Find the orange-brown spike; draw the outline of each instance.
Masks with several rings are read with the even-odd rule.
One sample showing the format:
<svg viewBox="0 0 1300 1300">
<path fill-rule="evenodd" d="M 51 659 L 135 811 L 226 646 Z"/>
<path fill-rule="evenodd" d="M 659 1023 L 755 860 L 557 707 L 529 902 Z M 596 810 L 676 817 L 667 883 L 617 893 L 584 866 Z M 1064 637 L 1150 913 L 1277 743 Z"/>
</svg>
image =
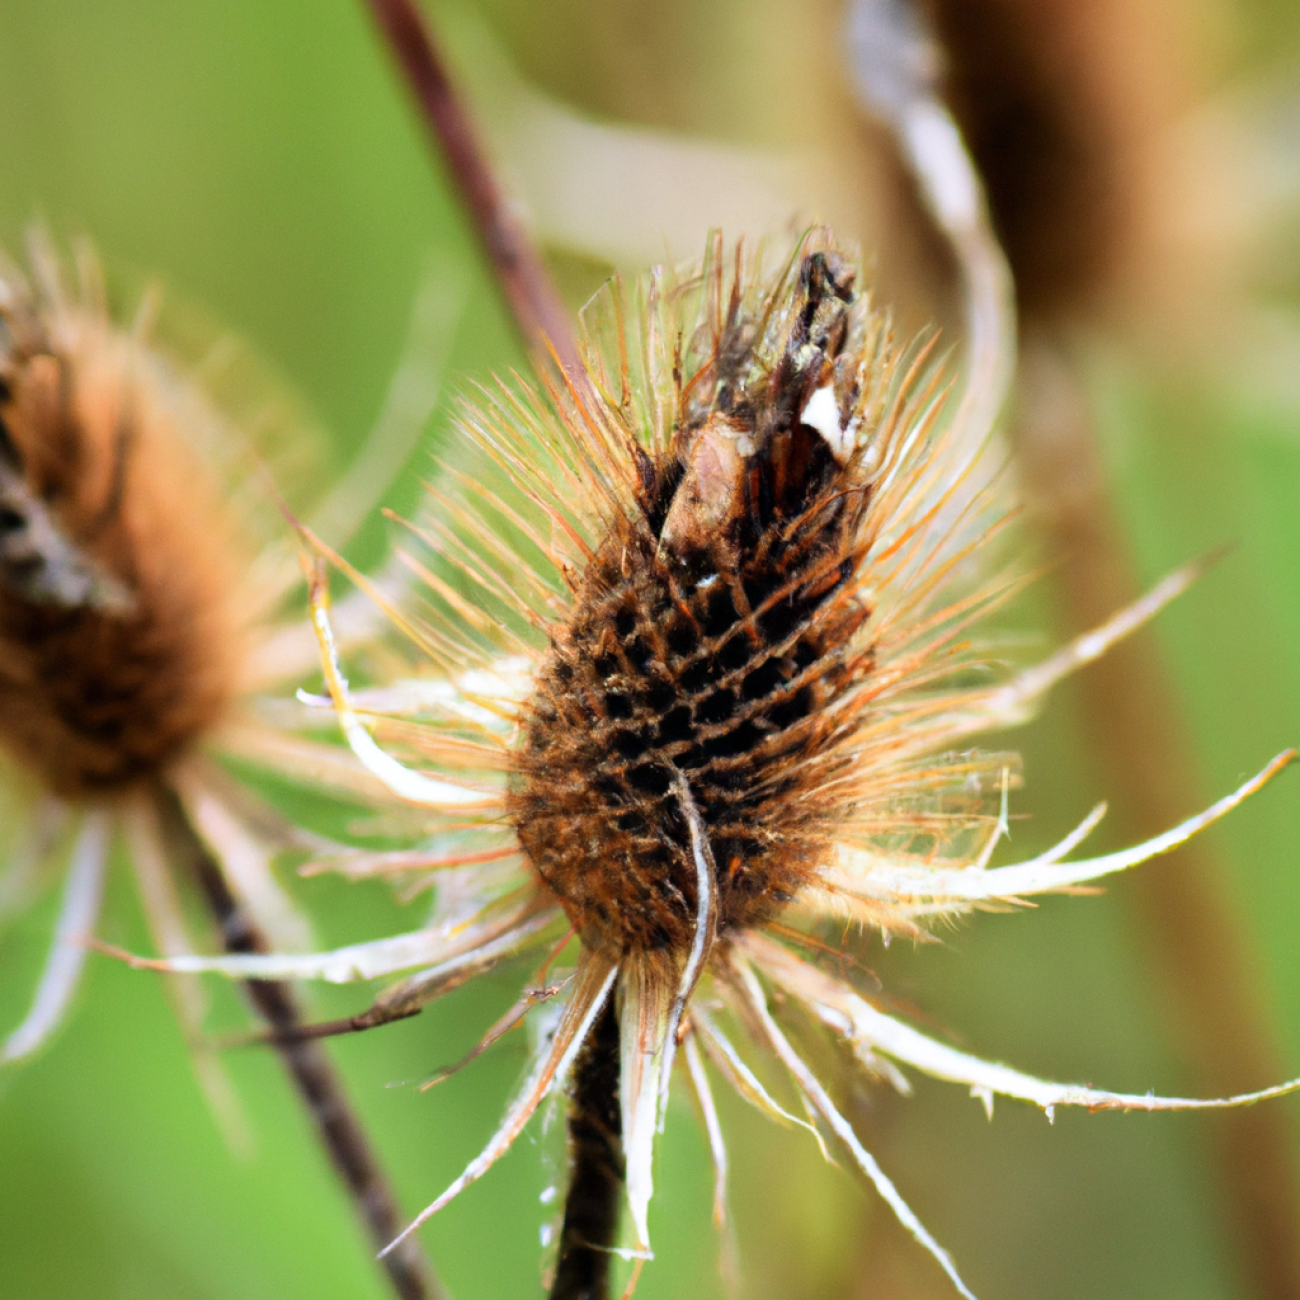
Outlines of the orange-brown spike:
<svg viewBox="0 0 1300 1300">
<path fill-rule="evenodd" d="M 236 681 L 241 627 L 231 596 L 237 568 L 225 512 L 177 427 L 157 375 L 159 361 L 88 305 L 40 302 L 15 282 L 0 315 L 0 745 L 41 773 L 54 792 L 71 796 L 110 791 L 154 773 L 221 715 Z"/>
</svg>

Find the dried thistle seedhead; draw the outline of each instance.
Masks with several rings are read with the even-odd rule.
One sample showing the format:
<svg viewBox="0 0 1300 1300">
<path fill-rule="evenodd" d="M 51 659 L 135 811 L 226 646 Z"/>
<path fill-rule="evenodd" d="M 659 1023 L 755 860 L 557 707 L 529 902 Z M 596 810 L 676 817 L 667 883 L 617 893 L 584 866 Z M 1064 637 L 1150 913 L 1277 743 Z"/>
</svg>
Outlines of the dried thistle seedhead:
<svg viewBox="0 0 1300 1300">
<path fill-rule="evenodd" d="M 270 870 L 275 852 L 305 839 L 209 759 L 220 750 L 316 787 L 340 779 L 354 793 L 364 773 L 321 746 L 282 735 L 250 696 L 305 671 L 316 655 L 308 624 L 276 625 L 275 608 L 302 576 L 293 548 L 267 539 L 257 511 L 276 518 L 265 463 L 276 429 L 264 410 L 256 444 L 226 419 L 205 388 L 173 370 L 136 329 L 123 332 L 109 320 L 96 265 L 82 256 L 78 297 L 65 296 L 53 254 L 36 242 L 36 293 L 18 272 L 0 264 L 0 748 L 28 775 L 33 807 L 18 810 L 15 848 L 0 877 L 10 903 L 33 887 L 51 859 L 69 859 L 52 944 L 26 1018 L 0 1041 L 0 1068 L 28 1058 L 49 1041 L 70 1006 L 98 919 L 114 841 L 123 840 L 154 942 L 167 953 L 192 949 L 183 895 L 200 894 L 222 947 L 240 952 L 307 945 L 308 928 Z M 343 1086 L 317 1045 L 284 1041 L 303 1019 L 292 990 L 266 980 L 246 989 L 253 1012 L 265 1026 L 372 1241 L 382 1247 L 401 1227 L 395 1199 Z M 193 981 L 180 979 L 167 988 L 209 1103 L 234 1147 L 246 1147 L 249 1133 L 205 1026 L 207 999 Z M 398 1295 L 413 1300 L 442 1294 L 414 1243 L 384 1264 Z M 351 474 L 319 507 L 333 532 L 365 512 L 375 473 Z M 386 420 L 382 433 L 409 452 L 407 417 L 419 428 L 428 412 L 418 392 L 405 391 L 403 420 Z M 381 473 L 390 453 L 373 441 L 364 451 Z"/>
<path fill-rule="evenodd" d="M 641 454 L 634 509 L 620 511 L 581 579 L 569 619 L 555 631 L 525 718 L 508 812 L 532 864 L 557 895 L 585 944 L 608 953 L 690 948 L 698 905 L 691 842 L 675 785 L 678 774 L 688 779 L 716 861 L 720 932 L 761 922 L 793 898 L 813 876 L 833 837 L 838 801 L 825 793 L 853 733 L 852 717 L 840 716 L 845 697 L 865 671 L 871 648 L 856 641 L 870 609 L 854 581 L 863 560 L 862 522 L 871 493 L 852 433 L 874 377 L 862 372 L 866 306 L 855 299 L 852 269 L 833 250 L 806 249 L 765 303 L 742 302 L 738 277 L 711 355 L 682 392 L 683 418 L 663 451 Z"/>
<path fill-rule="evenodd" d="M 758 254 L 727 256 L 716 239 L 702 264 L 598 295 L 584 315 L 583 371 L 550 375 L 545 395 L 502 388 L 464 421 L 481 461 L 431 489 L 432 509 L 413 531 L 430 553 L 403 555 L 425 592 L 393 613 L 432 662 L 433 675 L 352 692 L 343 671 L 321 572 L 311 590 L 326 682 L 354 755 L 405 804 L 428 817 L 424 842 L 397 850 L 338 853 L 331 863 L 354 877 L 384 875 L 438 890 L 434 914 L 423 929 L 320 954 L 179 958 L 164 968 L 256 978 L 365 979 L 410 972 L 342 1028 L 363 1028 L 415 1013 L 428 1000 L 540 941 L 552 945 L 542 973 L 482 1041 L 485 1049 L 543 1000 L 564 999 L 522 1086 L 484 1150 L 398 1241 L 493 1166 L 552 1088 L 577 1075 L 579 1128 L 617 1049 L 619 1160 L 606 1131 L 604 1169 L 623 1166 L 634 1254 L 648 1258 L 654 1146 L 675 1065 L 696 1094 L 716 1161 L 716 1217 L 725 1219 L 726 1150 L 709 1086 L 712 1072 L 769 1115 L 831 1139 L 969 1298 L 956 1269 L 861 1142 L 780 1022 L 792 1004 L 840 1038 L 871 1077 L 908 1089 L 902 1066 L 962 1084 L 990 1108 L 996 1094 L 1040 1105 L 1153 1110 L 1244 1104 L 1300 1085 L 1206 1103 L 1044 1081 L 958 1051 L 878 1009 L 843 976 L 855 928 L 922 937 L 933 922 L 1094 881 L 1175 847 L 1246 798 L 1293 758 L 1288 752 L 1215 806 L 1152 841 L 1094 859 L 1070 858 L 1101 812 L 1048 852 L 1011 866 L 989 866 L 1005 828 L 1015 757 L 970 750 L 971 738 L 1024 721 L 1047 689 L 1141 624 L 1193 580 L 1193 566 L 1045 662 L 1013 675 L 975 639 L 974 627 L 1016 584 L 986 570 L 1005 505 L 985 462 L 979 400 L 942 419 L 942 383 L 923 350 L 897 350 L 882 317 L 855 295 L 851 258 L 815 229 L 774 272 Z M 597 1256 L 613 1243 L 602 1213 L 574 1228 Z M 554 982 L 544 973 L 576 932 L 576 971 Z M 371 727 L 418 764 L 408 766 L 378 743 Z M 838 954 L 832 971 L 816 964 L 828 945 Z"/>
<path fill-rule="evenodd" d="M 159 362 L 135 337 L 114 328 L 92 293 L 70 302 L 57 286 L 53 264 L 45 264 L 42 291 L 34 292 L 13 272 L 5 274 L 0 328 L 0 744 L 62 796 L 110 792 L 156 772 L 220 717 L 231 695 L 243 646 L 233 594 L 242 556 L 221 502 L 178 421 Z"/>
<path fill-rule="evenodd" d="M 230 366 L 233 349 L 186 313 L 169 312 L 157 332 L 180 340 L 180 352 L 205 358 L 201 374 L 173 366 L 153 340 L 156 301 L 146 294 L 132 329 L 112 321 L 94 255 L 81 249 L 75 292 L 67 289 L 54 250 L 34 235 L 31 280 L 0 259 L 0 754 L 4 780 L 23 772 L 4 884 L 11 909 L 21 905 L 65 858 L 69 865 L 53 944 L 28 1017 L 0 1044 L 0 1064 L 28 1056 L 47 1041 L 69 1007 L 102 899 L 107 863 L 116 838 L 126 839 L 152 931 L 165 952 L 190 949 L 178 889 L 191 881 L 194 856 L 166 827 L 180 817 L 214 857 L 213 880 L 274 943 L 301 948 L 308 927 L 271 874 L 272 843 L 291 841 L 294 833 L 264 809 L 249 819 L 255 796 L 236 789 L 209 757 L 217 751 L 296 781 L 379 788 L 355 763 L 339 765 L 337 751 L 284 735 L 253 697 L 308 672 L 317 655 L 309 624 L 276 620 L 277 608 L 302 575 L 267 472 L 297 471 L 290 491 L 298 509 L 312 509 L 308 430 L 295 426 L 294 448 L 282 447 L 284 400 L 254 366 Z M 353 475 L 321 505 L 334 537 L 369 506 L 355 497 L 374 480 Z M 204 1001 L 190 988 L 175 1004 L 192 1046 L 199 1043 Z M 257 403 L 251 431 L 228 412 Z M 428 411 L 418 397 L 408 408 L 417 429 Z M 385 463 L 388 449 L 372 442 L 362 456 Z M 362 640 L 376 620 L 367 616 L 351 626 Z M 199 1067 L 207 1086 L 214 1077 L 210 1052 Z M 402 444 L 406 420 L 382 431 Z"/>
</svg>

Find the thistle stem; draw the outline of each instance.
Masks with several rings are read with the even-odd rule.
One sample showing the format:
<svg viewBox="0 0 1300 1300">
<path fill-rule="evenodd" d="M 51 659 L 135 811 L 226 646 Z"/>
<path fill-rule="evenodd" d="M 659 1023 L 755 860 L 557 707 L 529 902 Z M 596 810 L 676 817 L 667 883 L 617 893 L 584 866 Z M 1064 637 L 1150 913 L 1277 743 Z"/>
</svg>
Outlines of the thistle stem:
<svg viewBox="0 0 1300 1300">
<path fill-rule="evenodd" d="M 385 1246 L 401 1233 L 403 1222 L 393 1190 L 339 1076 L 321 1044 L 297 1035 L 305 1020 L 292 986 L 281 981 L 249 980 L 242 984 L 250 1004 L 274 1036 L 271 1040 L 300 1097 L 320 1141 L 377 1248 Z M 168 790 L 159 791 L 159 811 L 172 843 L 191 869 L 217 926 L 226 952 L 236 954 L 268 951 L 267 941 L 231 891 L 221 868 L 195 831 L 179 799 Z M 449 1300 L 415 1239 L 410 1237 L 381 1261 L 398 1300 Z"/>
<path fill-rule="evenodd" d="M 442 155 L 469 214 L 526 347 L 544 356 L 551 350 L 569 375 L 582 373 L 569 315 L 538 251 L 496 179 L 472 123 L 447 74 L 444 61 L 427 20 L 412 0 L 365 0 L 413 96 L 430 139 Z"/>
<path fill-rule="evenodd" d="M 612 997 L 597 1021 L 575 1066 L 568 1121 L 570 1174 L 555 1277 L 549 1300 L 608 1300 L 610 1269 L 625 1175 L 619 1091 L 619 1025 Z"/>
</svg>

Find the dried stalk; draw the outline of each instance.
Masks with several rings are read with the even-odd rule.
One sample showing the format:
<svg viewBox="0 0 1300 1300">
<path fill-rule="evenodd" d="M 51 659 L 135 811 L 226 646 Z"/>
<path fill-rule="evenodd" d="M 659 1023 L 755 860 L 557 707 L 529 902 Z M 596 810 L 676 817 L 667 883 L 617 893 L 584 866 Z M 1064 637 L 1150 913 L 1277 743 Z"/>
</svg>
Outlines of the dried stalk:
<svg viewBox="0 0 1300 1300">
<path fill-rule="evenodd" d="M 1141 933 L 1154 951 L 1173 1015 L 1175 1043 L 1205 1095 L 1228 1095 L 1283 1076 L 1246 953 L 1247 944 L 1225 896 L 1222 867 L 1206 840 L 1196 840 L 1126 880 L 1122 896 L 1134 910 Z M 1119 535 L 1087 411 L 1065 361 L 1045 342 L 1037 342 L 1027 354 L 1024 412 L 1016 428 L 1016 444 L 1028 494 L 1051 552 L 1064 558 L 1056 581 L 1063 634 L 1090 626 L 1099 611 L 1121 608 L 1137 591 L 1130 557 Z M 1167 684 L 1167 669 L 1149 640 L 1137 639 L 1115 657 L 1105 657 L 1079 678 L 1088 735 L 1098 766 L 1125 795 L 1113 811 L 1120 833 L 1142 835 L 1197 806 L 1202 794 L 1185 758 L 1192 744 Z M 1294 1137 L 1286 1108 L 1258 1107 L 1206 1116 L 1221 1183 L 1221 1201 L 1240 1271 L 1259 1300 L 1292 1300 L 1300 1294 L 1300 1185 L 1293 1161 Z"/>
<path fill-rule="evenodd" d="M 581 372 L 570 316 L 538 251 L 498 183 L 468 115 L 448 77 L 444 61 L 425 17 L 411 0 L 365 0 L 410 90 L 433 144 L 439 149 L 464 203 L 526 347 L 544 356 L 552 349 L 565 370 L 574 376 Z"/>
<path fill-rule="evenodd" d="M 575 383 L 585 383 L 570 317 L 535 244 L 510 209 L 465 110 L 446 73 L 445 64 L 425 17 L 410 0 L 366 0 L 418 107 L 429 136 L 446 161 L 526 348 L 543 357 L 551 351 Z M 569 1120 L 570 1157 L 569 1180 L 552 1300 L 602 1300 L 608 1293 L 610 1250 L 615 1240 L 624 1179 L 619 1102 L 618 1020 L 608 1007 L 576 1066 Z"/>
<path fill-rule="evenodd" d="M 555 1277 L 549 1300 L 606 1300 L 625 1170 L 622 1146 L 619 1082 L 619 1025 L 612 999 L 606 1006 L 575 1066 L 568 1120 L 570 1174 Z"/>
<path fill-rule="evenodd" d="M 275 1037 L 272 1042 L 305 1107 L 317 1135 L 377 1249 L 389 1244 L 405 1226 L 389 1181 L 350 1102 L 343 1084 L 321 1043 L 292 1037 L 305 1020 L 292 986 L 279 981 L 250 980 L 242 984 L 250 1004 Z M 158 791 L 159 812 L 178 857 L 188 864 L 219 930 L 225 951 L 234 955 L 268 951 L 266 940 L 232 893 L 219 866 L 197 834 L 177 797 L 168 791 Z M 415 1238 L 409 1238 L 381 1261 L 396 1295 L 402 1300 L 449 1300 Z"/>
</svg>

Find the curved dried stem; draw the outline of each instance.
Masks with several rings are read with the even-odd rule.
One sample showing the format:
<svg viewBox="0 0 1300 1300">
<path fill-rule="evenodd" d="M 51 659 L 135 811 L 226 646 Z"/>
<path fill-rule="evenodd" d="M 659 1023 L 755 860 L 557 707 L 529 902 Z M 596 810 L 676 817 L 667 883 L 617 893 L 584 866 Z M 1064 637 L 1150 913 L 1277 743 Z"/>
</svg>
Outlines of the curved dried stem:
<svg viewBox="0 0 1300 1300">
<path fill-rule="evenodd" d="M 942 54 L 914 0 L 854 0 L 850 13 L 851 59 L 861 102 L 892 130 L 902 157 L 915 174 L 927 209 L 958 260 L 965 306 L 969 379 L 964 400 L 993 418 L 1006 392 L 994 377 L 1009 377 L 1015 337 L 1011 276 L 991 229 L 980 183 L 954 121 L 937 93 Z M 1275 1048 L 1250 977 L 1244 941 L 1227 913 L 1212 852 L 1203 845 L 1180 849 L 1177 870 L 1144 873 L 1125 891 L 1158 951 L 1186 1056 L 1208 1092 L 1237 1093 L 1248 1080 L 1280 1074 Z M 1026 349 L 1021 414 L 1013 431 L 1019 465 L 1051 551 L 1065 560 L 1057 580 L 1072 633 L 1096 625 L 1134 602 L 1138 585 L 1115 519 L 1088 415 L 1068 365 L 1041 330 Z M 1135 645 L 1122 662 L 1106 660 L 1081 679 L 1098 763 L 1127 794 L 1125 830 L 1144 835 L 1173 821 L 1179 809 L 1198 804 L 1196 783 L 1175 756 L 1185 751 L 1184 725 L 1153 650 Z M 1263 1109 L 1224 1114 L 1216 1121 L 1220 1172 L 1242 1260 L 1256 1296 L 1279 1300 L 1300 1294 L 1300 1182 L 1291 1135 L 1277 1112 Z M 972 396 L 982 374 L 984 393 Z"/>
<path fill-rule="evenodd" d="M 925 207 L 957 259 L 965 318 L 966 382 L 954 422 L 968 454 L 974 454 L 987 438 L 1003 408 L 1013 380 L 1016 355 L 1016 321 L 1013 278 L 991 223 L 984 187 L 958 127 L 939 92 L 941 57 L 919 9 L 905 0 L 854 0 L 847 19 L 850 56 L 856 91 L 865 108 L 890 128 L 901 155 L 916 179 Z"/>
</svg>

